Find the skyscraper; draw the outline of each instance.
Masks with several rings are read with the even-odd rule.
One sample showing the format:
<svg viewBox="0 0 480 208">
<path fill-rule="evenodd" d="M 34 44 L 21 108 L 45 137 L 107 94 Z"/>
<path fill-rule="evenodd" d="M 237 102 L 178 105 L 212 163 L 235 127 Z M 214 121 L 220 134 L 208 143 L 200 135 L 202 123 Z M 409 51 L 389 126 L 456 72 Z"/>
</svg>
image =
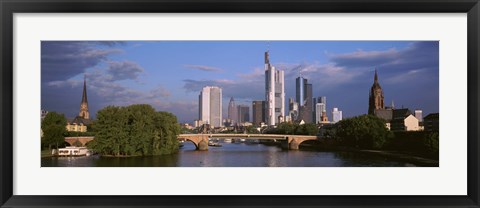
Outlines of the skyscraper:
<svg viewBox="0 0 480 208">
<path fill-rule="evenodd" d="M 296 80 L 296 101 L 298 102 L 300 110 L 299 115 L 300 115 L 299 120 L 303 120 L 306 123 L 312 123 L 313 115 L 313 104 L 312 89 L 312 85 L 308 84 L 308 80 L 302 77 L 298 77 Z"/>
<path fill-rule="evenodd" d="M 236 123 L 237 123 L 237 111 L 234 99 L 232 96 L 229 102 L 228 109 L 228 115 L 227 119 L 230 121 L 232 125 Z"/>
<path fill-rule="evenodd" d="M 384 96 L 383 91 L 378 81 L 377 70 L 375 70 L 374 81 L 374 82 L 370 90 L 369 97 L 369 105 L 368 114 L 375 115 L 375 110 L 381 109 L 385 109 L 384 104 Z"/>
<path fill-rule="evenodd" d="M 293 98 L 289 98 L 289 109 L 288 116 L 290 117 L 291 121 L 297 121 L 298 119 L 299 113 L 299 109 L 297 101 L 296 103 Z"/>
<path fill-rule="evenodd" d="M 201 90 L 199 97 L 199 120 L 203 121 L 204 124 L 209 124 L 215 127 L 222 127 L 222 89 L 218 87 L 214 86 L 206 86 Z"/>
<path fill-rule="evenodd" d="M 249 106 L 245 105 L 238 105 L 237 107 L 238 111 L 237 116 L 238 114 L 238 123 L 242 123 L 251 121 L 250 120 L 249 111 Z"/>
<path fill-rule="evenodd" d="M 265 93 L 267 109 L 266 110 L 266 120 L 268 125 L 275 125 L 280 123 L 279 118 L 280 116 L 284 118 L 285 106 L 284 76 L 284 72 L 281 70 L 277 70 L 270 64 L 269 57 L 269 51 L 266 51 L 264 56 L 265 60 L 265 87 L 266 95 Z"/>
<path fill-rule="evenodd" d="M 323 103 L 317 103 L 315 106 L 315 123 L 320 123 L 318 122 L 322 121 L 322 115 L 325 111 L 324 112 L 325 107 L 325 104 Z"/>
<path fill-rule="evenodd" d="M 317 102 L 315 105 L 315 123 L 318 123 L 322 121 L 322 117 L 323 119 L 324 122 L 326 117 L 327 122 L 328 120 L 328 116 L 326 115 L 327 105 L 326 101 L 326 97 L 325 96 L 321 96 L 321 97 L 316 98 Z M 325 113 L 325 116 L 322 115 L 324 115 Z"/>
<path fill-rule="evenodd" d="M 265 111 L 266 105 L 265 107 L 266 102 L 264 101 L 253 101 L 252 104 L 252 113 L 253 123 L 257 126 L 261 126 L 259 125 L 263 122 L 265 122 Z"/>
<path fill-rule="evenodd" d="M 302 78 L 304 77 L 299 77 L 297 78 L 296 79 L 296 102 L 299 103 L 300 106 L 302 106 L 304 105 L 305 91 L 305 85 L 307 81 L 307 79 Z"/>
<path fill-rule="evenodd" d="M 81 104 L 80 107 L 79 117 L 83 118 L 84 119 L 89 119 L 88 103 L 86 87 L 86 77 L 84 77 L 83 93 L 82 98 Z"/>
<path fill-rule="evenodd" d="M 342 111 L 338 111 L 338 108 L 333 108 L 332 115 L 332 119 L 334 123 L 338 122 L 338 121 L 342 120 Z"/>
</svg>

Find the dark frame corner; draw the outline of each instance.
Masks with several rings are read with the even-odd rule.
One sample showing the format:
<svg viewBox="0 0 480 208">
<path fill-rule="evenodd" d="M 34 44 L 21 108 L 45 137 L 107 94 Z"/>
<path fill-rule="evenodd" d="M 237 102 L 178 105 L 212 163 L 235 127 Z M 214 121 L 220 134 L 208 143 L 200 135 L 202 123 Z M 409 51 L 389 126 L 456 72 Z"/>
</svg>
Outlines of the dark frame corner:
<svg viewBox="0 0 480 208">
<path fill-rule="evenodd" d="M 0 0 L 1 22 L 0 45 L 1 49 L 0 56 L 1 71 L 0 80 L 0 114 L 1 118 L 0 135 L 0 203 L 1 207 L 65 207 L 69 206 L 82 207 L 104 207 L 108 206 L 135 207 L 214 207 L 234 206 L 239 207 L 325 207 L 340 206 L 344 207 L 373 206 L 393 206 L 412 207 L 423 206 L 436 207 L 440 206 L 455 207 L 480 207 L 479 180 L 479 153 L 480 149 L 478 124 L 479 114 L 479 82 L 480 78 L 479 67 L 480 54 L 479 49 L 479 37 L 480 9 L 479 0 L 415 0 L 409 1 L 387 0 L 382 1 L 368 0 L 340 0 L 336 1 L 322 0 L 261 0 L 253 1 L 233 0 L 229 1 L 215 0 L 180 0 L 176 1 L 164 0 L 93 0 L 85 1 L 75 0 L 71 1 L 53 0 Z M 468 195 L 464 196 L 220 196 L 62 196 L 23 196 L 13 195 L 13 162 L 12 158 L 13 126 L 13 13 L 75 13 L 152 12 L 180 13 L 193 12 L 227 12 L 250 13 L 263 12 L 270 13 L 287 12 L 291 13 L 320 12 L 338 13 L 343 12 L 368 13 L 467 13 L 468 21 L 468 147 Z"/>
</svg>

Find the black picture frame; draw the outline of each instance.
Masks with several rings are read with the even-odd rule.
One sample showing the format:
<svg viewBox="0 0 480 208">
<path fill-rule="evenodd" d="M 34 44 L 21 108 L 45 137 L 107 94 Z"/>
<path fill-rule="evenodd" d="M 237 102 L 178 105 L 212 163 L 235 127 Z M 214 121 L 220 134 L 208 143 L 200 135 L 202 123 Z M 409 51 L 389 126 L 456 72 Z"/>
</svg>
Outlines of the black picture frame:
<svg viewBox="0 0 480 208">
<path fill-rule="evenodd" d="M 1 117 L 0 138 L 1 169 L 0 184 L 0 201 L 1 207 L 226 207 L 230 206 L 237 207 L 352 207 L 390 206 L 411 207 L 423 206 L 436 207 L 442 206 L 449 207 L 479 207 L 479 134 L 478 125 L 479 113 L 478 108 L 479 94 L 479 20 L 480 6 L 478 0 L 412 0 L 408 1 L 394 0 L 339 0 L 335 1 L 327 0 L 258 0 L 254 1 L 240 0 L 150 0 L 87 0 L 83 1 L 75 0 L 70 1 L 46 0 L 0 0 L 1 22 L 1 51 L 0 58 L 1 68 L 0 113 Z M 125 13 L 198 13 L 202 12 L 225 13 L 316 13 L 320 12 L 337 13 L 467 13 L 468 23 L 468 151 L 468 194 L 464 196 L 348 196 L 85 196 L 35 196 L 13 195 L 13 152 L 12 148 L 13 140 L 13 111 L 14 107 L 13 98 L 13 23 L 13 14 L 18 13 Z"/>
</svg>

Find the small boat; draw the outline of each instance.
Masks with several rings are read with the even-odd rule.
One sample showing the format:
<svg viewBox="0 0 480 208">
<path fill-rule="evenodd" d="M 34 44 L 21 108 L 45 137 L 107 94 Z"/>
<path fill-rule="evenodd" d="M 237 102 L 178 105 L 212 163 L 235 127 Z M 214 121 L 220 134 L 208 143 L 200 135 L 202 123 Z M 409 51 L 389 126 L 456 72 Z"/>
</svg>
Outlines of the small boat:
<svg viewBox="0 0 480 208">
<path fill-rule="evenodd" d="M 216 142 L 209 141 L 208 144 L 208 146 L 221 147 L 222 145 L 220 143 Z"/>
</svg>

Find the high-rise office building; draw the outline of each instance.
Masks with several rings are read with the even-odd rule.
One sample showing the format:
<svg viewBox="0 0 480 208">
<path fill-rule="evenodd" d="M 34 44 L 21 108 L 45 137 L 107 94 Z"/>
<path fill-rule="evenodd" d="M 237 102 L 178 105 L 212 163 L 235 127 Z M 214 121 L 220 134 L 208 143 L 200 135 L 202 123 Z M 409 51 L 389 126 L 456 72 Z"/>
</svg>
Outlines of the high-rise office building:
<svg viewBox="0 0 480 208">
<path fill-rule="evenodd" d="M 238 112 L 237 110 L 238 119 L 238 123 L 250 122 L 249 110 L 250 112 L 249 106 L 245 105 L 239 105 L 237 106 Z"/>
<path fill-rule="evenodd" d="M 229 102 L 228 109 L 228 115 L 227 119 L 232 125 L 236 123 L 237 123 L 237 108 L 235 104 L 235 102 L 233 97 L 232 96 Z"/>
<path fill-rule="evenodd" d="M 298 77 L 296 80 L 296 101 L 298 102 L 300 110 L 299 115 L 299 120 L 303 120 L 306 123 L 312 123 L 313 117 L 313 104 L 312 89 L 312 85 L 308 84 L 308 80 L 302 77 Z"/>
<path fill-rule="evenodd" d="M 325 119 L 327 119 L 328 122 L 328 116 L 326 115 L 327 109 L 326 97 L 325 96 L 321 96 L 316 99 L 317 103 L 315 105 L 315 123 L 318 123 L 322 121 L 322 116 L 324 121 Z M 322 115 L 325 114 L 325 116 Z M 318 105 L 319 104 L 321 105 Z"/>
<path fill-rule="evenodd" d="M 290 121 L 292 121 L 294 122 L 298 120 L 299 113 L 299 109 L 297 101 L 296 103 L 293 98 L 289 98 L 289 110 L 288 114 Z"/>
<path fill-rule="evenodd" d="M 323 103 L 317 103 L 315 106 L 315 123 L 320 123 L 318 122 L 322 121 L 322 115 L 325 111 L 325 104 Z"/>
<path fill-rule="evenodd" d="M 284 78 L 284 74 L 283 70 L 276 70 L 275 67 L 270 64 L 269 57 L 269 51 L 266 51 L 264 56 L 265 60 L 265 87 L 266 107 L 267 105 L 266 112 L 266 117 L 267 125 L 275 125 L 280 123 L 279 118 L 284 118 L 285 106 L 285 101 Z"/>
<path fill-rule="evenodd" d="M 334 123 L 338 122 L 338 121 L 342 120 L 342 111 L 339 111 L 338 108 L 333 108 L 332 115 L 332 119 Z"/>
<path fill-rule="evenodd" d="M 253 101 L 252 104 L 252 112 L 253 124 L 257 125 L 255 126 L 260 126 L 262 122 L 265 123 L 265 111 L 266 105 L 265 107 L 266 102 L 264 101 Z"/>
<path fill-rule="evenodd" d="M 298 77 L 297 79 L 296 77 L 296 102 L 299 103 L 300 106 L 303 106 L 305 101 L 304 99 L 305 97 L 305 84 L 307 83 L 307 79 L 306 79 L 302 77 Z"/>
<path fill-rule="evenodd" d="M 222 122 L 222 89 L 218 87 L 214 86 L 206 86 L 201 90 L 199 97 L 199 119 L 205 124 L 209 124 L 215 127 L 220 127 L 223 125 Z"/>
<path fill-rule="evenodd" d="M 327 105 L 326 96 L 320 96 L 322 97 L 318 97 L 317 101 L 319 102 L 317 103 L 323 103 L 324 104 L 324 108 L 323 111 L 327 111 L 326 110 Z"/>
</svg>

